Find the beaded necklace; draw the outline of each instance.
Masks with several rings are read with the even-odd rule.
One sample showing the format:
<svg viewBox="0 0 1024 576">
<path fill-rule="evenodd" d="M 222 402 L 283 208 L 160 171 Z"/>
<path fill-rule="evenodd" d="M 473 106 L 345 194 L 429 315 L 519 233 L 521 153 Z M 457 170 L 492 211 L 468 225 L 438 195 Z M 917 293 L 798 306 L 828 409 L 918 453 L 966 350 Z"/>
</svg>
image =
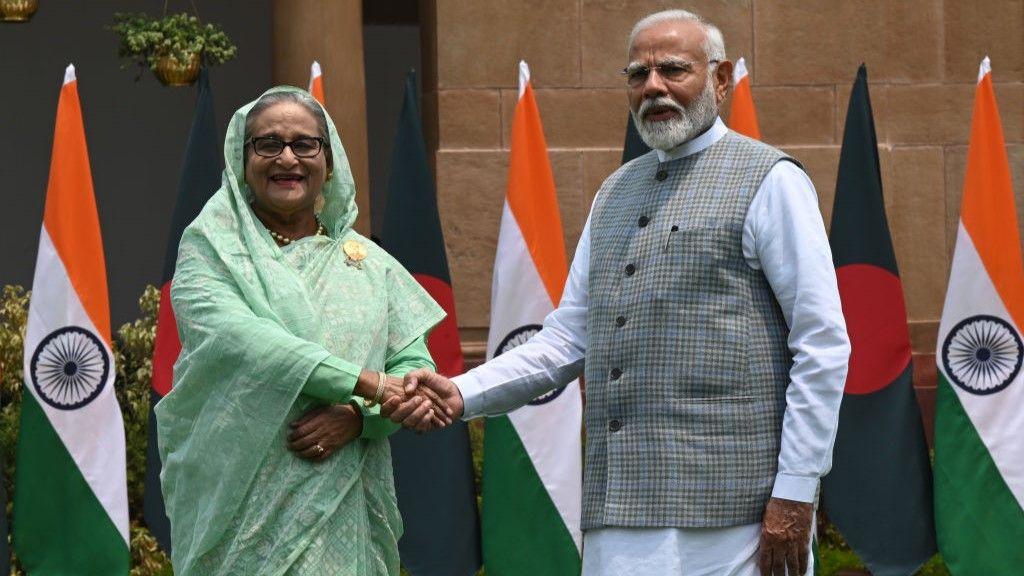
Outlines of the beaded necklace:
<svg viewBox="0 0 1024 576">
<path fill-rule="evenodd" d="M 268 227 L 266 227 L 272 238 L 280 244 L 287 245 L 299 239 L 299 238 L 292 239 L 276 232 Z M 317 229 L 315 235 L 319 236 L 322 235 L 326 235 L 326 230 L 322 223 L 320 222 L 318 217 L 315 217 L 317 224 Z"/>
</svg>

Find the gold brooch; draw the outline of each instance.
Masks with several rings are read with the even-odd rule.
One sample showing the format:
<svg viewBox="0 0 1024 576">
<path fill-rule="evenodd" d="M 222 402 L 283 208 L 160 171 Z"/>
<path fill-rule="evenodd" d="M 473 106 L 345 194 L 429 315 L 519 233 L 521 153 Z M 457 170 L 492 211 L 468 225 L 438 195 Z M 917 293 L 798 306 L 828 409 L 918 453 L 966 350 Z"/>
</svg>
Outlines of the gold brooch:
<svg viewBox="0 0 1024 576">
<path fill-rule="evenodd" d="M 353 240 L 344 241 L 342 248 L 347 257 L 346 262 L 347 265 L 362 269 L 361 261 L 367 257 L 367 251 L 365 246 L 360 242 Z"/>
</svg>

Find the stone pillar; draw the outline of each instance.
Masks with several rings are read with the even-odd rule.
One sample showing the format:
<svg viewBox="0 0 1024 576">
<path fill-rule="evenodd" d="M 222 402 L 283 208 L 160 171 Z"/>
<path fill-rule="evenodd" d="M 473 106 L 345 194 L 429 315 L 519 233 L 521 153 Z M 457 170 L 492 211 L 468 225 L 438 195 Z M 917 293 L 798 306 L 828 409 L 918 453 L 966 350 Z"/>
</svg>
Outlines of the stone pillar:
<svg viewBox="0 0 1024 576">
<path fill-rule="evenodd" d="M 363 38 L 362 4 L 360 0 L 272 0 L 273 47 L 272 64 L 272 80 L 275 84 L 288 84 L 304 88 L 308 86 L 310 66 L 314 60 L 319 61 L 323 69 L 326 107 L 338 129 L 350 163 L 356 186 L 359 216 L 355 226 L 359 232 L 369 235 L 369 180 Z"/>
</svg>

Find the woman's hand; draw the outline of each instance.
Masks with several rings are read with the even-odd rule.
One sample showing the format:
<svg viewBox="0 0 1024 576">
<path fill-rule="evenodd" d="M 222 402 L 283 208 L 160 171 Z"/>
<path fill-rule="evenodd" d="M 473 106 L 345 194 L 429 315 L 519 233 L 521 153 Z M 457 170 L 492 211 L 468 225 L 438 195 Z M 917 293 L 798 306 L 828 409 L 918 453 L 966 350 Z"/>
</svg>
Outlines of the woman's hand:
<svg viewBox="0 0 1024 576">
<path fill-rule="evenodd" d="M 362 433 L 363 417 L 360 411 L 348 404 L 314 408 L 290 424 L 292 431 L 288 438 L 288 447 L 299 457 L 316 462 L 322 461 L 358 437 Z"/>
<path fill-rule="evenodd" d="M 392 398 L 397 398 L 404 402 L 407 398 L 403 379 L 388 375 L 385 380 L 385 384 L 382 396 L 380 402 L 382 404 Z"/>
<path fill-rule="evenodd" d="M 358 378 L 353 394 L 369 401 L 375 400 L 379 383 L 379 372 L 363 369 Z M 396 395 L 404 401 L 406 395 L 402 379 L 386 375 L 380 397 L 380 404 Z"/>
<path fill-rule="evenodd" d="M 403 379 L 392 376 L 386 375 L 380 401 L 381 406 L 389 402 L 393 405 L 399 405 L 411 401 L 410 407 L 417 409 L 416 415 L 420 419 L 424 419 L 439 427 L 443 427 L 451 424 L 452 420 L 450 411 L 435 391 L 428 387 L 422 387 L 418 389 L 406 387 Z M 375 399 L 380 373 L 364 369 L 359 376 L 353 394 L 369 400 Z"/>
</svg>

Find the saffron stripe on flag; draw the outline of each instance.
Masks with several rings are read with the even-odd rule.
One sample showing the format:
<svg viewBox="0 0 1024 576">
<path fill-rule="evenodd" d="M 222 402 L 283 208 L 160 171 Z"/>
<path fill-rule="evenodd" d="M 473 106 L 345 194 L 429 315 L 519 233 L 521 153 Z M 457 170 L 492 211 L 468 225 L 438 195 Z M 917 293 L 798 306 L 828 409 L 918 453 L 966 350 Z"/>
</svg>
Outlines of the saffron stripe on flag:
<svg viewBox="0 0 1024 576">
<path fill-rule="evenodd" d="M 729 127 L 739 133 L 758 140 L 762 139 L 752 95 L 750 79 L 745 60 L 742 56 L 737 60 L 734 70 L 734 85 L 729 116 Z"/>
<path fill-rule="evenodd" d="M 322 72 L 319 62 L 315 61 L 311 65 L 311 72 L 308 90 L 313 97 L 323 106 L 325 106 L 325 99 Z"/>
</svg>

